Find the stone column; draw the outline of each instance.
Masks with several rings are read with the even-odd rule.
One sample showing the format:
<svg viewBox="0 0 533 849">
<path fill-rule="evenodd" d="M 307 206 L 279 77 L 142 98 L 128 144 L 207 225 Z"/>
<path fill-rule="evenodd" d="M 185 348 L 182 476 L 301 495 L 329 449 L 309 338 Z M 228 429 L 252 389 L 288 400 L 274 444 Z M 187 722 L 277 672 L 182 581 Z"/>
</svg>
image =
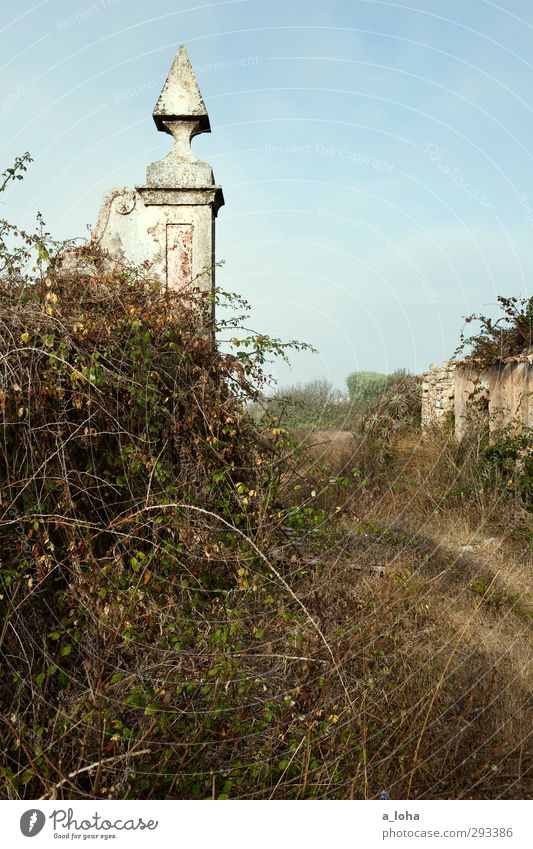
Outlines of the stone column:
<svg viewBox="0 0 533 849">
<path fill-rule="evenodd" d="M 209 118 L 186 49 L 182 44 L 179 49 L 155 107 L 153 117 L 158 130 L 170 134 L 174 139 L 173 147 L 163 159 L 147 166 L 146 185 L 132 189 L 125 187 L 112 189 L 104 195 L 98 219 L 90 241 L 105 251 L 114 267 L 131 266 L 142 268 L 145 275 L 166 287 L 179 291 L 192 285 L 208 291 L 214 287 L 215 252 L 214 248 L 215 218 L 224 201 L 221 188 L 215 185 L 212 169 L 208 164 L 197 159 L 191 148 L 191 139 L 200 133 L 211 132 Z M 67 266 L 77 251 L 68 251 Z"/>
</svg>

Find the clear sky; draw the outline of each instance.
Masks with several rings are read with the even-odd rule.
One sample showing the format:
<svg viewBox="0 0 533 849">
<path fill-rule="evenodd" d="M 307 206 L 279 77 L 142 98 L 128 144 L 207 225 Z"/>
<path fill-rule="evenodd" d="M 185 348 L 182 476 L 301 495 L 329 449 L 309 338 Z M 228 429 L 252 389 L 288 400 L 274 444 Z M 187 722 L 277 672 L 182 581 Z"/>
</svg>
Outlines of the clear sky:
<svg viewBox="0 0 533 849">
<path fill-rule="evenodd" d="M 224 288 L 241 293 L 252 302 L 256 329 L 313 343 L 321 353 L 294 356 L 292 371 L 277 369 L 282 384 L 326 376 L 341 388 L 348 373 L 356 369 L 390 371 L 401 366 L 416 372 L 451 355 L 457 344 L 463 316 L 472 311 L 493 312 L 497 294 L 529 294 L 533 258 L 533 3 L 529 0 L 343 0 L 231 0 L 207 3 L 200 0 L 2 0 L 0 27 L 0 171 L 26 149 L 36 159 L 25 179 L 3 196 L 0 214 L 28 227 L 39 209 L 53 234 L 62 238 L 87 235 L 87 225 L 95 222 L 102 192 L 114 186 L 144 184 L 145 166 L 165 154 L 171 139 L 156 131 L 151 112 L 179 44 L 185 42 L 210 116 L 212 132 L 193 141 L 196 154 L 212 164 L 227 201 L 217 221 L 217 257 L 226 261 L 217 279 Z"/>
</svg>

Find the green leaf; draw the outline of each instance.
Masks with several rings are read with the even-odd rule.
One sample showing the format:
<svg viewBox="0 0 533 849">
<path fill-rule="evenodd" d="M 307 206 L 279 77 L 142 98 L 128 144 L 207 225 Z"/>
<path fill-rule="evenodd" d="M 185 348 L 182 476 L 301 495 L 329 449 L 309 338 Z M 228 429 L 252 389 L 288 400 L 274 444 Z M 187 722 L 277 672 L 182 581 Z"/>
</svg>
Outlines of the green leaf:
<svg viewBox="0 0 533 849">
<path fill-rule="evenodd" d="M 145 715 L 150 716 L 163 710 L 162 706 L 156 703 L 151 703 L 146 706 L 145 711 L 144 710 Z"/>
</svg>

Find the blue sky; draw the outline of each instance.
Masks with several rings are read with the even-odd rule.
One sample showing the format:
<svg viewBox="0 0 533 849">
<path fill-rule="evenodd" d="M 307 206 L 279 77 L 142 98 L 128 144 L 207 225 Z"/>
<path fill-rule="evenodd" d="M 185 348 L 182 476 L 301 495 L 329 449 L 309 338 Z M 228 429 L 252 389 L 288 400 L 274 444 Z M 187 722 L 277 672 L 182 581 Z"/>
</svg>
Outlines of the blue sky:
<svg viewBox="0 0 533 849">
<path fill-rule="evenodd" d="M 179 44 L 185 42 L 210 115 L 212 134 L 194 139 L 195 153 L 212 164 L 227 201 L 217 221 L 217 256 L 226 262 L 217 280 L 224 288 L 241 293 L 253 304 L 253 326 L 266 333 L 305 340 L 319 348 L 319 355 L 301 354 L 293 358 L 292 372 L 281 366 L 275 370 L 282 384 L 327 376 L 339 387 L 353 369 L 389 371 L 403 366 L 417 373 L 453 353 L 465 315 L 472 311 L 493 312 L 497 294 L 530 294 L 533 224 L 533 7 L 528 0 L 414 0 L 406 1 L 236 0 L 206 3 L 189 0 L 43 0 L 3 0 L 0 27 L 0 171 L 25 149 L 36 159 L 25 179 L 2 198 L 1 214 L 29 228 L 38 209 L 54 235 L 63 238 L 87 235 L 87 225 L 95 222 L 102 192 L 113 186 L 143 185 L 146 165 L 165 154 L 171 139 L 156 131 L 150 114 Z"/>
</svg>

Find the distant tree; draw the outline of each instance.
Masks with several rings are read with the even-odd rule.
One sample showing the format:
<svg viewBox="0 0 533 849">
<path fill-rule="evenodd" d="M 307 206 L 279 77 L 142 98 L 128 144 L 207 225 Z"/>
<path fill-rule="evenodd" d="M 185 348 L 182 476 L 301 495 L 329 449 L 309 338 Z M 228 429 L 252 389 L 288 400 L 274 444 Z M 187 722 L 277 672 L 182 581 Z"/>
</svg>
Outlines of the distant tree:
<svg viewBox="0 0 533 849">
<path fill-rule="evenodd" d="M 331 381 L 326 378 L 318 378 L 305 383 L 298 383 L 288 387 L 279 389 L 274 393 L 273 397 L 280 400 L 286 398 L 290 399 L 293 402 L 315 408 L 322 408 L 328 405 L 342 400 L 344 396 L 343 392 L 332 385 Z"/>
<path fill-rule="evenodd" d="M 327 427 L 336 426 L 346 412 L 339 409 L 346 397 L 343 391 L 333 386 L 327 378 L 318 378 L 305 383 L 299 383 L 286 387 L 280 387 L 266 400 L 269 413 L 279 416 L 285 425 L 294 426 L 316 426 Z"/>
<path fill-rule="evenodd" d="M 382 393 L 397 380 L 406 375 L 407 373 L 405 369 L 397 369 L 391 374 L 387 374 L 375 372 L 359 371 L 354 372 L 349 375 L 346 380 L 350 401 L 357 407 L 366 407 L 371 401 Z"/>
</svg>

